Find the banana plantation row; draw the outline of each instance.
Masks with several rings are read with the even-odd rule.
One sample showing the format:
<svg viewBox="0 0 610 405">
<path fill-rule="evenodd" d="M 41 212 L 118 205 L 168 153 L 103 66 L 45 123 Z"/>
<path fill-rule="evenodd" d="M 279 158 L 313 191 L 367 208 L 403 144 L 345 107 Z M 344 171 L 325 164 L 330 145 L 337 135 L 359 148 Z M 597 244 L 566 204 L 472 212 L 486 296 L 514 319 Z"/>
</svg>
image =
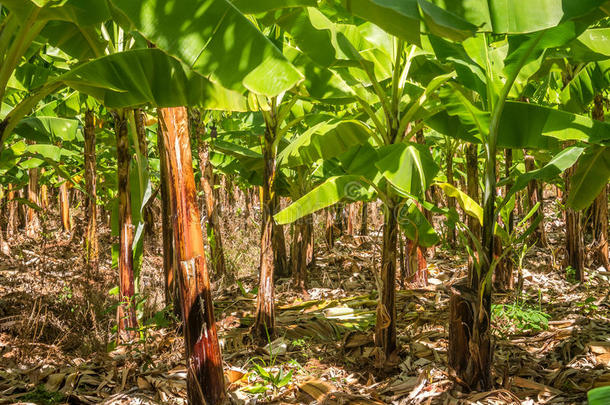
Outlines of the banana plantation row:
<svg viewBox="0 0 610 405">
<path fill-rule="evenodd" d="M 98 208 L 111 215 L 119 277 L 118 340 L 129 341 L 138 333 L 134 297 L 144 235 L 152 222 L 151 205 L 156 198 L 161 200 L 166 298 L 182 316 L 188 371 L 189 403 L 223 403 L 226 397 L 208 273 L 225 274 L 225 259 L 217 211 L 218 172 L 231 177 L 243 190 L 259 186 L 261 214 L 260 271 L 254 335 L 264 342 L 274 335 L 274 277 L 292 275 L 298 290 L 305 290 L 307 264 L 312 254 L 312 213 L 327 209 L 327 243 L 332 244 L 333 207 L 348 202 L 351 216 L 359 200 L 366 227 L 367 202 L 381 201 L 383 216 L 381 266 L 378 307 L 375 340 L 388 360 L 397 353 L 395 294 L 398 262 L 406 264 L 409 280 L 426 283 L 424 250 L 445 241 L 469 251 L 469 278 L 454 286 L 450 305 L 449 360 L 456 382 L 468 389 L 490 389 L 493 350 L 489 326 L 493 287 L 513 288 L 513 258 L 534 241 L 544 244 L 543 183 L 554 184 L 565 205 L 567 260 L 581 282 L 585 276 L 584 224 L 591 224 L 597 261 L 608 269 L 607 186 L 610 175 L 610 126 L 604 122 L 610 63 L 608 9 L 602 0 L 570 2 L 540 0 L 431 2 L 426 0 L 347 0 L 340 2 L 309 0 L 121 0 L 0 0 L 0 166 L 4 219 L 2 237 L 16 230 L 19 205 L 24 209 L 26 233 L 34 238 L 40 232 L 38 213 L 47 203 L 48 187 L 58 187 L 64 229 L 71 230 L 68 188 L 80 190 L 88 217 L 84 243 L 88 272 L 96 272 L 99 249 L 97 235 Z M 289 269 L 282 226 L 292 223 L 294 228 Z M 432 215 L 445 217 L 444 232 L 433 224 Z M 200 214 L 197 192 L 203 192 L 205 212 Z M 404 252 L 398 236 L 403 233 L 409 241 Z M 292 202 L 280 211 L 280 197 Z M 199 219 L 206 217 L 205 236 Z"/>
</svg>

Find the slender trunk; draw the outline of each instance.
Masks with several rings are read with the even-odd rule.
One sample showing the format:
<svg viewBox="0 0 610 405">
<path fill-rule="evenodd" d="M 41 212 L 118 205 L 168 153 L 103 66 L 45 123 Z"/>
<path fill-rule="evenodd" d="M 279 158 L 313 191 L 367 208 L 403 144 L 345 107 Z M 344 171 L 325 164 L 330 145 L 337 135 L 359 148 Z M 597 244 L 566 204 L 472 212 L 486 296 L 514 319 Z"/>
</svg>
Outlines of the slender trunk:
<svg viewBox="0 0 610 405">
<path fill-rule="evenodd" d="M 311 239 L 311 234 L 312 228 L 311 226 L 312 216 L 311 214 L 299 220 L 295 225 L 295 230 L 293 240 L 294 249 L 293 247 L 294 256 L 292 258 L 292 272 L 294 279 L 295 288 L 300 291 L 304 292 L 306 289 L 306 283 L 308 260 L 309 251 Z"/>
<path fill-rule="evenodd" d="M 335 205 L 335 207 L 334 228 L 338 230 L 339 237 L 340 236 L 342 236 L 344 231 L 344 217 L 343 219 L 344 209 L 343 204 L 339 203 Z"/>
<path fill-rule="evenodd" d="M 287 258 L 286 245 L 284 233 L 284 226 L 276 224 L 271 218 L 272 226 L 272 238 L 274 258 L 274 271 L 277 278 L 286 278 L 290 277 L 290 269 L 288 265 Z M 278 212 L 280 206 L 279 201 L 279 196 L 275 195 L 275 200 L 272 206 L 271 216 Z"/>
<path fill-rule="evenodd" d="M 148 145 L 146 133 L 146 115 L 141 108 L 135 108 L 133 112 L 138 142 L 138 149 L 144 160 L 146 165 L 146 170 L 148 170 Z M 152 205 L 146 204 L 144 208 L 143 216 L 143 220 L 145 224 L 144 231 L 144 236 L 151 236 L 154 232 L 154 221 Z"/>
<path fill-rule="evenodd" d="M 260 270 L 256 317 L 253 331 L 256 337 L 263 341 L 274 337 L 275 327 L 274 298 L 274 286 L 273 282 L 275 266 L 275 244 L 273 238 L 273 220 L 272 216 L 276 211 L 277 199 L 275 195 L 276 163 L 276 152 L 273 148 L 274 134 L 267 128 L 262 141 L 262 149 L 264 162 L 263 177 L 263 184 L 261 192 L 261 206 L 262 216 Z"/>
<path fill-rule="evenodd" d="M 7 236 L 12 236 L 16 232 L 17 228 L 17 202 L 14 201 L 15 197 L 14 185 L 9 183 L 8 187 L 7 200 L 8 207 L 7 222 Z"/>
<path fill-rule="evenodd" d="M 424 287 L 428 285 L 428 277 L 427 262 L 423 253 L 423 249 L 414 241 L 408 240 L 406 247 L 406 260 L 408 281 L 418 287 Z"/>
<path fill-rule="evenodd" d="M 494 276 L 494 286 L 499 289 L 504 290 L 509 290 L 514 287 L 513 270 L 513 263 L 510 257 L 506 256 L 496 265 Z M 505 149 L 505 175 L 508 179 L 510 175 L 510 170 L 513 162 L 512 149 Z M 509 214 L 508 223 L 504 224 L 506 230 L 509 234 L 513 231 L 514 223 L 514 208 Z M 503 247 L 500 239 L 496 237 L 494 257 L 498 258 L 502 255 Z M 504 193 L 505 197 L 512 186 L 512 182 L 509 181 L 505 187 Z"/>
<path fill-rule="evenodd" d="M 610 270 L 610 266 L 608 240 L 608 186 L 606 186 L 595 199 L 592 208 L 592 223 L 593 237 L 600 263 L 608 270 Z M 604 121 L 603 96 L 598 94 L 594 99 L 594 106 L 592 114 L 594 120 Z"/>
<path fill-rule="evenodd" d="M 195 116 L 198 143 L 197 144 L 199 163 L 201 173 L 200 186 L 204 193 L 204 206 L 206 211 L 207 223 L 207 238 L 209 242 L 212 273 L 216 278 L 229 276 L 226 270 L 220 223 L 217 212 L 217 201 L 214 190 L 214 178 L 213 167 L 209 160 L 208 142 L 204 142 L 204 138 L 206 129 L 198 111 Z"/>
<path fill-rule="evenodd" d="M 528 184 L 527 190 L 528 188 L 529 207 L 530 211 L 534 207 L 536 203 L 540 203 L 539 207 L 537 210 L 537 215 L 544 217 L 543 208 L 542 184 L 536 180 L 531 180 Z M 532 235 L 532 239 L 539 241 L 544 246 L 548 245 L 544 225 L 544 220 L 541 220 Z M 535 170 L 535 164 L 534 157 L 530 155 L 525 155 L 525 167 L 527 172 Z M 530 220 L 530 225 L 536 218 L 536 216 L 532 216 Z"/>
<path fill-rule="evenodd" d="M 26 222 L 26 233 L 28 237 L 35 238 L 40 232 L 40 221 L 36 209 L 29 206 L 27 207 Z M 38 182 L 40 170 L 39 168 L 33 168 L 28 171 L 29 175 L 28 190 L 28 201 L 38 207 Z"/>
<path fill-rule="evenodd" d="M 567 266 L 571 267 L 575 272 L 576 280 L 583 282 L 585 278 L 584 269 L 584 261 L 585 257 L 584 244 L 584 237 L 582 227 L 582 213 L 567 207 L 565 211 L 566 223 L 566 240 Z M 565 192 L 564 197 L 569 195 L 569 189 L 571 178 L 575 171 L 575 167 L 573 166 L 565 171 Z"/>
<path fill-rule="evenodd" d="M 97 229 L 96 178 L 95 130 L 94 115 L 93 110 L 87 110 L 85 116 L 85 125 L 84 132 L 85 144 L 84 157 L 86 192 L 87 190 L 86 203 L 86 208 L 87 228 L 85 238 L 85 246 L 87 263 L 90 269 L 97 270 L 98 266 L 99 253 Z"/>
<path fill-rule="evenodd" d="M 453 166 L 453 148 L 449 147 L 446 154 L 446 175 L 447 181 L 450 185 L 454 186 Z M 455 247 L 456 239 L 456 227 L 449 223 L 448 230 L 448 243 L 451 247 Z M 447 206 L 449 210 L 455 210 L 456 206 L 456 200 L 452 197 L 447 197 Z"/>
<path fill-rule="evenodd" d="M 380 290 L 380 304 L 377 309 L 376 334 L 376 339 L 377 345 L 381 346 L 386 360 L 391 357 L 397 349 L 396 320 L 395 290 L 396 274 L 398 227 L 395 203 L 385 208 L 381 269 L 382 292 Z"/>
<path fill-rule="evenodd" d="M 325 238 L 328 250 L 332 249 L 334 245 L 334 223 L 332 211 L 331 207 L 325 208 Z"/>
<path fill-rule="evenodd" d="M 479 258 L 479 266 L 470 266 L 469 271 L 469 278 L 467 282 L 454 285 L 451 289 L 449 323 L 449 336 L 448 359 L 450 368 L 454 371 L 464 385 L 470 389 L 487 390 L 492 386 L 491 373 L 491 366 L 493 355 L 490 330 L 491 301 L 492 285 L 487 281 L 495 251 L 494 228 L 496 224 L 495 209 L 496 183 L 496 145 L 492 143 L 485 145 L 486 160 L 485 165 L 485 177 L 483 201 L 482 254 Z"/>
<path fill-rule="evenodd" d="M 466 162 L 467 184 L 467 193 L 475 202 L 480 203 L 478 167 L 478 144 L 469 144 L 466 149 Z M 468 215 L 467 222 L 468 227 L 475 237 L 480 238 L 481 234 L 481 225 L 478 219 Z"/>
<path fill-rule="evenodd" d="M 360 230 L 359 234 L 362 236 L 366 236 L 368 232 L 368 206 L 367 202 L 362 202 L 361 211 L 361 217 Z"/>
<path fill-rule="evenodd" d="M 68 182 L 67 180 L 60 184 L 59 193 L 59 202 L 60 209 L 63 228 L 65 232 L 71 232 L 72 228 L 72 224 L 69 203 Z"/>
<path fill-rule="evenodd" d="M 42 210 L 47 210 L 49 205 L 48 190 L 48 186 L 45 184 L 41 184 L 40 187 L 40 206 Z M 41 168 L 40 175 L 41 177 L 45 174 L 45 169 Z"/>
<path fill-rule="evenodd" d="M 409 260 L 405 258 L 404 247 L 404 242 L 402 233 L 399 227 L 398 234 L 399 254 L 400 276 L 400 285 L 404 290 L 408 277 L 407 266 L 406 261 Z"/>
<path fill-rule="evenodd" d="M 115 117 L 115 130 L 117 150 L 118 193 L 119 208 L 119 256 L 118 260 L 119 278 L 120 305 L 117 309 L 118 325 L 118 341 L 129 341 L 137 338 L 137 321 L 135 307 L 135 291 L 133 261 L 133 231 L 130 196 L 129 175 L 130 155 L 128 141 L 128 123 L 126 113 L 127 109 L 117 113 Z"/>
<path fill-rule="evenodd" d="M 355 236 L 355 228 L 357 209 L 357 204 L 353 202 L 353 203 L 348 204 L 347 224 L 346 229 L 346 233 L 351 236 Z"/>
<path fill-rule="evenodd" d="M 164 139 L 165 161 L 173 204 L 172 210 L 175 250 L 179 267 L 178 275 L 184 324 L 184 333 L 187 361 L 187 396 L 190 404 L 219 404 L 227 402 L 220 349 L 218 342 L 208 273 L 205 256 L 203 232 L 201 227 L 192 162 L 187 110 L 183 107 L 159 109 L 160 127 Z"/>
<path fill-rule="evenodd" d="M 163 261 L 165 305 L 172 305 L 173 311 L 178 318 L 182 318 L 181 305 L 178 300 L 179 296 L 179 286 L 176 280 L 176 271 L 177 267 L 176 256 L 174 253 L 174 232 L 172 224 L 172 209 L 173 203 L 171 197 L 168 168 L 165 149 L 163 144 L 164 138 L 161 131 L 157 131 L 157 143 L 160 162 L 160 180 L 161 202 Z"/>
</svg>

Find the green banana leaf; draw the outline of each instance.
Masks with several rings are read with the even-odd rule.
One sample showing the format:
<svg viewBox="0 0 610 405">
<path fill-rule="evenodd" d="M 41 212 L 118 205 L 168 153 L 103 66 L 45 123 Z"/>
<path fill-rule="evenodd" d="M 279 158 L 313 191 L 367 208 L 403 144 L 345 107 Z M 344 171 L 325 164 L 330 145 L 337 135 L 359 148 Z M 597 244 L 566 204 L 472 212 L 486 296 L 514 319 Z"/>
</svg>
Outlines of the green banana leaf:
<svg viewBox="0 0 610 405">
<path fill-rule="evenodd" d="M 610 147 L 606 147 L 593 145 L 586 150 L 580 159 L 577 167 L 571 178 L 567 202 L 568 206 L 578 210 L 584 209 L 590 206 L 593 201 L 610 180 Z"/>
<path fill-rule="evenodd" d="M 291 223 L 299 219 L 343 200 L 354 201 L 370 199 L 374 194 L 373 188 L 363 181 L 361 176 L 354 175 L 339 176 L 331 177 L 308 193 L 278 213 L 274 215 L 275 222 L 281 225 Z"/>
<path fill-rule="evenodd" d="M 371 130 L 358 121 L 353 120 L 331 119 L 332 120 L 322 122 L 310 128 L 302 134 L 291 140 L 287 147 L 282 150 L 278 155 L 278 162 L 287 165 L 287 167 L 294 167 L 302 165 L 309 165 L 321 159 L 329 159 L 338 156 L 346 151 L 353 146 L 366 143 L 368 142 L 371 136 Z"/>
<path fill-rule="evenodd" d="M 433 226 L 429 223 L 424 215 L 417 206 L 413 200 L 408 200 L 400 209 L 397 216 L 398 223 L 409 240 L 417 241 L 418 245 L 424 247 L 430 247 L 439 243 L 440 239 Z"/>
<path fill-rule="evenodd" d="M 468 195 L 457 188 L 448 183 L 436 183 L 445 193 L 449 197 L 457 198 L 456 200 L 465 213 L 478 220 L 481 225 L 483 222 L 483 210 L 481 206 Z"/>
<path fill-rule="evenodd" d="M 412 196 L 423 197 L 424 191 L 428 188 L 439 169 L 428 149 L 425 145 L 400 143 L 387 146 L 384 149 L 385 154 L 380 160 L 375 163 L 381 174 L 399 193 L 405 196 Z"/>
<path fill-rule="evenodd" d="M 224 88 L 187 68 L 180 62 L 159 49 L 138 49 L 105 56 L 79 66 L 56 79 L 81 92 L 92 96 L 99 100 L 108 108 L 122 108 L 146 105 L 152 105 L 157 107 L 200 106 L 209 109 L 240 111 L 246 111 L 246 100 L 242 95 Z"/>
<path fill-rule="evenodd" d="M 272 42 L 256 28 L 252 22 L 245 16 L 229 0 L 170 0 L 162 2 L 155 0 L 114 0 L 113 4 L 121 22 L 127 21 L 147 39 L 166 52 L 175 57 L 191 69 L 206 77 L 210 76 L 226 88 L 240 91 L 244 88 L 264 96 L 273 97 L 292 88 L 303 79 L 299 71 L 289 63 Z M 272 9 L 276 7 L 277 2 L 257 2 L 257 11 L 263 11 L 263 7 L 266 3 Z"/>
<path fill-rule="evenodd" d="M 23 138 L 34 142 L 43 143 L 70 142 L 77 139 L 80 124 L 78 120 L 54 117 L 37 116 L 23 119 L 18 123 L 13 132 Z"/>
</svg>

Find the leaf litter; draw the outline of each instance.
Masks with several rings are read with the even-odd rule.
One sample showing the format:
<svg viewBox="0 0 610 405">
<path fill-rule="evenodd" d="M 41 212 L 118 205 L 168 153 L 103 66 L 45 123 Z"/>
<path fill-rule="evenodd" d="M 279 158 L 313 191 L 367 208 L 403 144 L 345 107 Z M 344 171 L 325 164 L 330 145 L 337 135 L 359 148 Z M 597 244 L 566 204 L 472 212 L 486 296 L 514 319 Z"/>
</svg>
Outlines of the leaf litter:
<svg viewBox="0 0 610 405">
<path fill-rule="evenodd" d="M 509 322 L 502 329 L 496 328 L 494 368 L 495 390 L 465 393 L 453 381 L 447 366 L 449 285 L 467 275 L 464 255 L 439 249 L 429 263 L 430 285 L 425 288 L 408 287 L 397 291 L 398 339 L 402 351 L 393 359 L 384 359 L 373 341 L 377 298 L 373 287 L 379 259 L 371 245 L 380 242 L 374 237 L 343 237 L 329 253 L 319 246 L 315 266 L 309 272 L 308 300 L 301 300 L 288 280 L 278 280 L 276 295 L 278 338 L 263 347 L 253 344 L 248 330 L 254 319 L 255 295 L 247 289 L 257 284 L 254 277 L 241 278 L 239 286 L 215 290 L 215 304 L 227 386 L 232 402 L 243 404 L 265 403 L 346 404 L 447 404 L 460 403 L 493 404 L 576 403 L 584 401 L 588 389 L 610 384 L 610 302 L 608 298 L 610 274 L 602 269 L 589 271 L 587 283 L 574 285 L 561 275 L 561 266 L 548 250 L 534 248 L 525 259 L 523 301 L 536 305 L 549 316 L 548 329 L 535 330 L 518 328 Z M 113 319 L 98 308 L 113 307 L 107 292 L 112 287 L 114 275 L 109 262 L 103 265 L 100 273 L 89 278 L 83 273 L 78 244 L 60 238 L 42 243 L 22 238 L 12 258 L 2 257 L 0 264 L 0 404 L 36 402 L 34 392 L 49 396 L 57 392 L 62 402 L 90 404 L 186 404 L 186 375 L 181 334 L 173 327 L 148 327 L 143 341 L 106 350 Z M 152 252 L 143 272 L 144 286 L 153 291 L 163 290 L 157 277 L 149 275 L 159 264 L 159 252 Z M 499 304 L 515 302 L 513 292 L 497 293 L 493 301 Z M 391 369 L 378 368 L 389 361 Z"/>
</svg>

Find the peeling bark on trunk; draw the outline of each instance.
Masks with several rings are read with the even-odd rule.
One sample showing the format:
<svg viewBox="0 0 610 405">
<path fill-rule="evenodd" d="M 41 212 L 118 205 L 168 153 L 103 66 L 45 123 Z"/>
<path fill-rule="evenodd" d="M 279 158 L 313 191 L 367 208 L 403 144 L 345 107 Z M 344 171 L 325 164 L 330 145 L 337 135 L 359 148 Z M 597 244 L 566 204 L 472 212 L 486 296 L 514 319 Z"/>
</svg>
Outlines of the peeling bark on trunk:
<svg viewBox="0 0 610 405">
<path fill-rule="evenodd" d="M 406 256 L 407 278 L 409 282 L 418 287 L 424 287 L 428 285 L 428 279 L 427 262 L 423 253 L 423 249 L 413 241 L 407 239 L 406 250 Z"/>
<path fill-rule="evenodd" d="M 190 404 L 221 404 L 226 402 L 226 395 L 220 349 L 218 342 L 208 273 L 205 256 L 203 234 L 200 224 L 192 162 L 187 110 L 183 107 L 159 109 L 159 119 L 166 154 L 165 161 L 173 204 L 172 211 L 175 251 L 179 267 L 178 274 L 184 324 L 184 332 L 187 362 L 187 396 Z"/>
<path fill-rule="evenodd" d="M 277 211 L 276 206 L 278 200 L 275 195 L 276 163 L 276 151 L 272 149 L 273 135 L 266 129 L 262 143 L 263 160 L 264 158 L 263 183 L 261 194 L 261 206 L 262 216 L 260 269 L 256 316 L 253 328 L 253 332 L 258 339 L 262 341 L 273 339 L 275 332 L 274 291 L 275 249 L 275 245 L 273 237 L 273 220 L 272 215 Z"/>
<path fill-rule="evenodd" d="M 68 182 L 67 180 L 60 184 L 59 192 L 60 210 L 60 215 L 62 220 L 63 230 L 66 232 L 71 232 L 72 228 L 72 223 L 71 219 L 69 199 L 68 192 Z"/>
<path fill-rule="evenodd" d="M 208 144 L 204 140 L 206 128 L 199 114 L 195 116 L 196 122 L 197 136 L 198 142 L 197 146 L 200 170 L 201 172 L 200 186 L 204 193 L 204 206 L 206 211 L 207 227 L 207 238 L 209 242 L 212 273 L 215 278 L 230 276 L 226 270 L 220 223 L 218 216 L 218 211 L 216 193 L 214 189 L 214 178 L 213 167 L 209 160 L 209 155 Z M 213 131 L 212 136 L 215 136 Z"/>
<path fill-rule="evenodd" d="M 26 233 L 28 237 L 35 238 L 40 232 L 40 221 L 36 209 L 28 206 L 26 209 L 27 210 L 26 219 Z M 40 168 L 33 168 L 28 171 L 29 175 L 28 190 L 28 199 L 32 204 L 39 205 L 38 196 L 38 183 Z"/>
<path fill-rule="evenodd" d="M 537 210 L 537 215 L 544 217 L 543 206 L 543 195 L 542 184 L 536 180 L 531 180 L 528 184 L 527 191 L 528 189 L 529 210 L 534 207 L 536 203 L 540 203 L 539 207 Z M 532 238 L 540 242 L 544 246 L 548 245 L 546 234 L 544 227 L 544 218 L 539 224 L 532 234 Z M 535 170 L 535 164 L 534 157 L 530 155 L 525 155 L 525 164 L 526 172 Z M 530 219 L 530 224 L 537 218 L 533 215 Z"/>
<path fill-rule="evenodd" d="M 171 192 L 169 182 L 169 176 L 165 149 L 163 144 L 164 140 L 160 129 L 157 133 L 157 143 L 160 162 L 160 180 L 161 202 L 162 231 L 164 282 L 165 304 L 172 305 L 173 311 L 178 318 L 182 318 L 181 304 L 178 300 L 179 296 L 178 284 L 176 281 L 176 271 L 177 267 L 176 256 L 174 252 L 174 239 L 172 221 L 171 217 L 172 213 L 172 209 Z"/>
<path fill-rule="evenodd" d="M 376 341 L 377 345 L 382 347 L 386 362 L 397 351 L 396 318 L 395 291 L 396 275 L 398 224 L 396 214 L 396 205 L 391 205 L 385 208 L 381 269 L 382 292 L 380 290 L 380 302 L 377 309 L 376 334 Z"/>
<path fill-rule="evenodd" d="M 126 110 L 116 113 L 115 120 L 115 131 L 117 147 L 119 219 L 119 256 L 118 260 L 119 278 L 119 292 L 120 304 L 117 309 L 118 325 L 118 341 L 129 341 L 137 338 L 137 321 L 135 309 L 135 291 L 133 261 L 133 230 L 130 197 L 129 180 L 129 166 L 131 157 L 129 152 Z"/>
<path fill-rule="evenodd" d="M 84 132 L 85 144 L 84 157 L 86 192 L 87 190 L 86 201 L 86 210 L 87 228 L 84 242 L 85 246 L 86 258 L 89 269 L 96 271 L 98 267 L 99 251 L 97 229 L 96 179 L 95 127 L 93 110 L 87 110 L 85 116 L 85 125 Z"/>
</svg>

